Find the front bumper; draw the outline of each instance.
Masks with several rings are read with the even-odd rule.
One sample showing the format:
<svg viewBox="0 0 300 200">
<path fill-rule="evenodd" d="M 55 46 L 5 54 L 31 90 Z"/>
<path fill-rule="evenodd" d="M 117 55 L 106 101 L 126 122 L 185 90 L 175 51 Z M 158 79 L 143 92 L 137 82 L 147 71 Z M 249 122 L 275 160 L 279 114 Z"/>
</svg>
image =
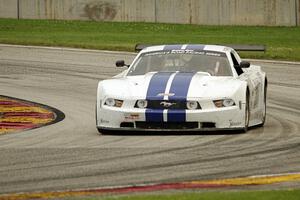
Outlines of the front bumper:
<svg viewBox="0 0 300 200">
<path fill-rule="evenodd" d="M 150 129 L 132 128 L 119 128 L 101 127 L 97 127 L 100 132 L 103 130 L 108 131 L 116 131 L 133 132 L 143 132 L 147 131 L 152 132 L 189 132 L 208 132 L 225 131 L 237 131 L 244 130 L 244 128 L 243 127 L 233 128 L 212 128 L 186 129 Z"/>
<path fill-rule="evenodd" d="M 96 121 L 98 129 L 108 130 L 141 131 L 146 131 L 144 130 L 153 131 L 207 131 L 226 130 L 230 130 L 243 129 L 245 125 L 245 113 L 243 107 L 234 106 L 225 108 L 220 108 L 201 110 L 186 110 L 186 118 L 184 122 L 178 122 L 178 124 L 173 127 L 171 123 L 175 122 L 167 122 L 167 116 L 168 110 L 164 110 L 164 120 L 161 122 L 155 122 L 156 126 L 153 122 L 147 122 L 145 115 L 146 109 L 133 109 L 119 108 L 104 106 L 97 110 L 97 114 Z M 182 123 L 182 126 L 179 124 Z"/>
</svg>

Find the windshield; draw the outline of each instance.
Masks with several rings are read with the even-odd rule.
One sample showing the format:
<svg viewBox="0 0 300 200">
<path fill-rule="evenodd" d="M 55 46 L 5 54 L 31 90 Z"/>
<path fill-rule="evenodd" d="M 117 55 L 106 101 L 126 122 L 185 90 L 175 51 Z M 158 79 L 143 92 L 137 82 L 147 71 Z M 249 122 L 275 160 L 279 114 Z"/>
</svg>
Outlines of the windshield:
<svg viewBox="0 0 300 200">
<path fill-rule="evenodd" d="M 130 76 L 139 75 L 143 75 L 149 72 L 174 72 L 178 71 L 185 72 L 207 72 L 213 76 L 232 76 L 231 68 L 227 58 L 226 54 L 221 52 L 203 51 L 177 50 L 170 51 L 161 51 L 146 53 L 142 54 L 130 69 L 127 75 Z"/>
</svg>

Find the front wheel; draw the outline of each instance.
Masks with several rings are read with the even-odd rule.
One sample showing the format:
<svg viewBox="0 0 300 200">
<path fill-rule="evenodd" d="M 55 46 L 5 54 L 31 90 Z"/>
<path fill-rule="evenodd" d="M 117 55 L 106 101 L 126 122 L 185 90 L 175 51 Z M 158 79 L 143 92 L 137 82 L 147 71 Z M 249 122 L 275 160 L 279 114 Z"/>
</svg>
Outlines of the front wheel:
<svg viewBox="0 0 300 200">
<path fill-rule="evenodd" d="M 245 115 L 245 126 L 243 130 L 244 134 L 245 133 L 248 131 L 249 123 L 250 115 L 249 100 L 249 93 L 247 92 L 246 96 L 246 100 Z"/>
<path fill-rule="evenodd" d="M 264 92 L 263 108 L 262 120 L 261 124 L 258 125 L 258 127 L 263 127 L 265 123 L 266 119 L 266 114 L 267 104 L 266 100 L 267 94 L 267 87 L 265 87 Z"/>
</svg>

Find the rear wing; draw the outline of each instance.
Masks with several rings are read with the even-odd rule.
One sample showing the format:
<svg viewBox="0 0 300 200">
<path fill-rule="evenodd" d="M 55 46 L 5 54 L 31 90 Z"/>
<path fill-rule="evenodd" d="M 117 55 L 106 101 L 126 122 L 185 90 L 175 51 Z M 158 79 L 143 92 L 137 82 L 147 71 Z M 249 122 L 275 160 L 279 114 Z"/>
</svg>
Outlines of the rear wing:
<svg viewBox="0 0 300 200">
<path fill-rule="evenodd" d="M 250 51 L 261 52 L 265 52 L 266 50 L 266 49 L 265 45 L 241 45 L 237 44 L 239 45 L 231 44 L 227 44 L 225 45 L 221 45 L 223 46 L 230 47 L 237 51 Z M 137 44 L 135 47 L 135 51 L 137 51 L 138 52 L 147 47 L 153 46 L 155 45 L 145 44 Z M 220 45 L 222 44 L 218 44 L 216 45 Z"/>
</svg>

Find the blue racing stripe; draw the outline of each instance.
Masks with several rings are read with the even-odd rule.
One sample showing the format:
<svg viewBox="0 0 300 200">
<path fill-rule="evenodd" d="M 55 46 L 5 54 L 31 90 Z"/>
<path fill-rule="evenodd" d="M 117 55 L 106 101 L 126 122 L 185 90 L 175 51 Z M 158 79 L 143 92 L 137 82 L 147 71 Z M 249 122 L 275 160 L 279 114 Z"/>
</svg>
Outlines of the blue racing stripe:
<svg viewBox="0 0 300 200">
<path fill-rule="evenodd" d="M 169 99 L 171 101 L 173 100 L 187 101 L 187 96 L 190 84 L 192 79 L 195 74 L 196 73 L 184 72 L 180 72 L 176 74 L 172 82 L 170 90 L 170 93 L 174 93 L 175 94 L 174 96 L 170 96 Z M 182 122 L 186 121 L 186 114 L 185 110 L 168 110 L 168 121 L 177 122 Z"/>
<path fill-rule="evenodd" d="M 174 72 L 157 72 L 159 73 L 155 73 L 151 78 L 148 88 L 146 98 L 148 100 L 163 100 L 164 97 L 162 96 L 158 96 L 159 93 L 165 93 L 165 88 L 166 90 L 167 83 L 170 77 L 173 73 Z"/>
<path fill-rule="evenodd" d="M 185 122 L 186 120 L 186 114 L 185 110 L 174 110 L 170 109 L 169 111 L 168 109 L 168 119 L 167 117 L 168 122 Z"/>
<path fill-rule="evenodd" d="M 163 50 L 167 51 L 170 50 L 181 50 L 181 49 L 183 45 L 166 45 Z"/>
<path fill-rule="evenodd" d="M 204 50 L 205 46 L 206 45 L 187 45 L 186 50 L 193 50 L 198 51 L 196 50 L 200 51 Z"/>
<path fill-rule="evenodd" d="M 173 73 L 171 72 L 158 72 L 152 76 L 148 87 L 147 93 L 146 100 L 163 100 L 164 96 L 158 96 L 158 94 L 163 93 L 165 93 L 167 83 L 170 77 Z M 163 109 L 158 109 L 160 110 L 154 109 L 146 109 L 145 115 L 146 119 L 146 121 L 151 122 L 163 122 Z"/>
<path fill-rule="evenodd" d="M 148 122 L 162 122 L 164 121 L 163 112 L 165 110 L 161 109 L 146 109 L 146 113 L 145 114 L 147 123 Z"/>
<path fill-rule="evenodd" d="M 173 80 L 171 86 L 169 94 L 170 93 L 174 93 L 174 96 L 170 96 L 169 99 L 170 100 L 185 100 L 186 102 L 188 90 L 192 79 L 195 74 L 196 73 L 190 72 L 180 72 L 176 74 Z"/>
</svg>

